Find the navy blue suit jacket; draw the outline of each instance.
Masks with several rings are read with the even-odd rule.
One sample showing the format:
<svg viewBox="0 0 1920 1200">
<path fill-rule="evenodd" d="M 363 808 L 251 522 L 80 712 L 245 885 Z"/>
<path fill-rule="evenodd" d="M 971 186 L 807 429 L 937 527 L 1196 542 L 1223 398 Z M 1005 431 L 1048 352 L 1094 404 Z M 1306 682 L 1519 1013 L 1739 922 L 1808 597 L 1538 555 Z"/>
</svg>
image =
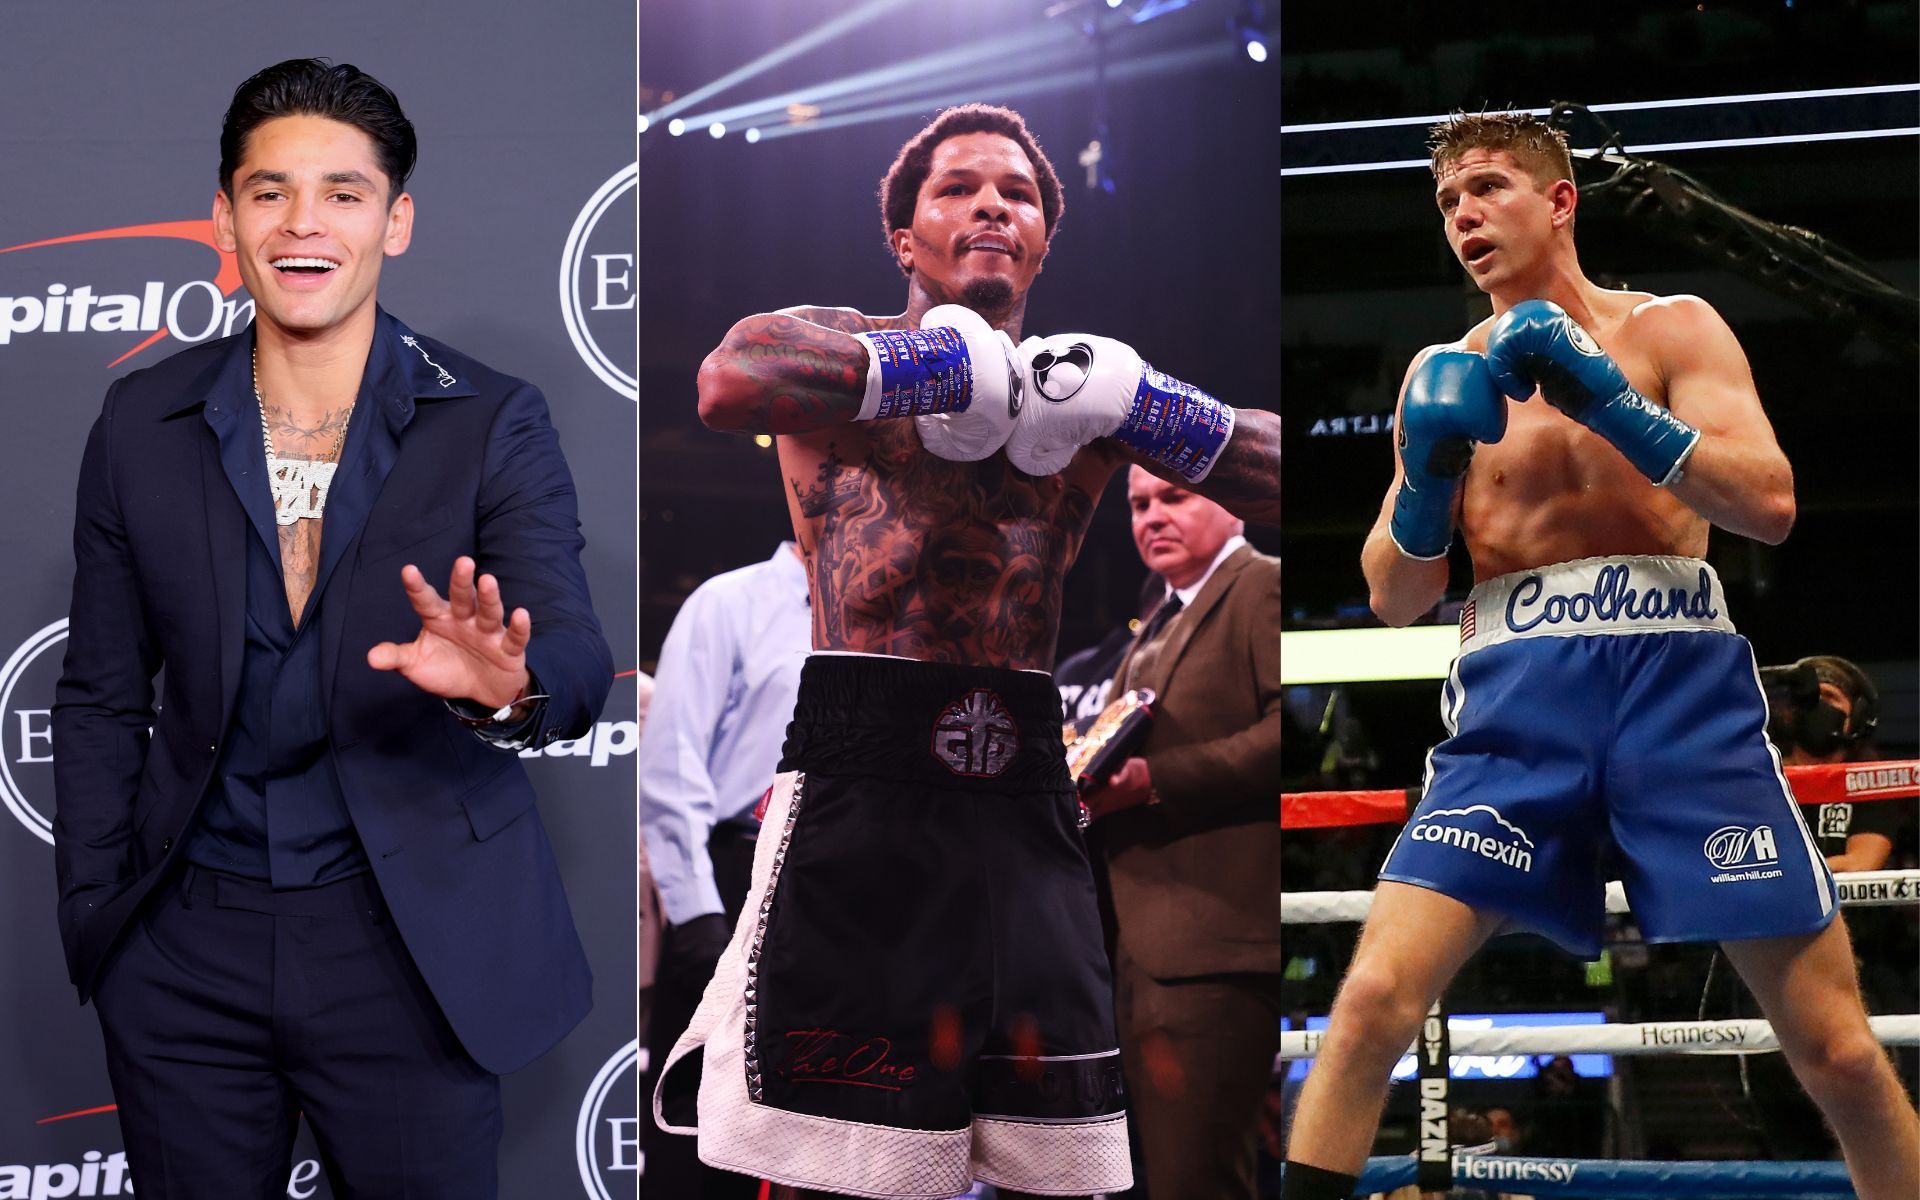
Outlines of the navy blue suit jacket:
<svg viewBox="0 0 1920 1200">
<path fill-rule="evenodd" d="M 462 553 L 498 577 L 504 602 L 532 613 L 528 664 L 549 699 L 533 733 L 533 745 L 588 732 L 612 683 L 611 655 L 587 594 L 573 485 L 540 391 L 411 331 L 381 311 L 354 420 L 372 422 L 363 479 L 335 481 L 325 521 L 316 615 L 330 746 L 350 816 L 405 945 L 466 1050 L 487 1070 L 509 1072 L 552 1047 L 591 1006 L 591 978 L 529 780 L 516 754 L 485 744 L 401 675 L 370 669 L 365 652 L 378 641 L 410 641 L 420 629 L 400 583 L 400 567 L 412 562 L 439 588 Z M 123 931 L 175 855 L 208 789 L 237 691 L 244 644 L 246 539 L 257 536 L 220 460 L 257 435 L 248 332 L 184 351 L 114 383 L 90 435 L 81 468 L 74 538 L 76 568 L 65 661 L 54 708 L 59 925 L 71 977 L 84 1003 Z"/>
</svg>

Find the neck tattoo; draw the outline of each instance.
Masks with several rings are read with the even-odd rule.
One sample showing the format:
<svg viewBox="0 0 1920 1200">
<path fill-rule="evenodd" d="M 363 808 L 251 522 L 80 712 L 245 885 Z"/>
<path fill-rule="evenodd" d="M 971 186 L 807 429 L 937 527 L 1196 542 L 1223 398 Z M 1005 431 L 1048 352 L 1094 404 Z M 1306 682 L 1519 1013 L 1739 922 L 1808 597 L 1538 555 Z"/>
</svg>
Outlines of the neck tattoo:
<svg viewBox="0 0 1920 1200">
<path fill-rule="evenodd" d="M 273 495 L 276 525 L 287 526 L 304 519 L 319 519 L 323 517 L 330 486 L 336 472 L 353 407 L 349 405 L 346 418 L 342 420 L 335 442 L 327 458 L 315 460 L 284 458 L 276 455 L 267 419 L 265 402 L 258 381 L 256 348 L 252 358 L 253 390 L 260 409 L 261 424 L 268 476 Z"/>
</svg>

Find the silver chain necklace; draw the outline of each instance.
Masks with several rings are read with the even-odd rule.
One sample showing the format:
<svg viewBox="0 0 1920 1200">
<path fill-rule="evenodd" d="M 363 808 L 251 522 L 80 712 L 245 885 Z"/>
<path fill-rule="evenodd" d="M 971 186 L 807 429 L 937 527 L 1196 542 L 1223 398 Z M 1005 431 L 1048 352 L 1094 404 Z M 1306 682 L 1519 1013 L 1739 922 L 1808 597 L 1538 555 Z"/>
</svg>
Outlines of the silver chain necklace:
<svg viewBox="0 0 1920 1200">
<path fill-rule="evenodd" d="M 276 525 L 287 526 L 303 519 L 321 519 L 324 513 L 329 489 L 335 475 L 353 409 L 350 405 L 330 454 L 331 461 L 283 458 L 276 455 L 265 410 L 265 402 L 258 383 L 257 348 L 252 353 L 253 390 L 259 407 L 268 476 L 273 495 Z"/>
</svg>

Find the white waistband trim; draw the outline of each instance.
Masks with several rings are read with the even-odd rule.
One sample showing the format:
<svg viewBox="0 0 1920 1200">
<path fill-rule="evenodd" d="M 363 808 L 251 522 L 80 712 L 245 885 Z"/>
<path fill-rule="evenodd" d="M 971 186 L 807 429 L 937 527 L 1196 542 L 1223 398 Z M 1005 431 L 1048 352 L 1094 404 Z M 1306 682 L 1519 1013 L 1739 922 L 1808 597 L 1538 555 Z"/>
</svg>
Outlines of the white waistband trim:
<svg viewBox="0 0 1920 1200">
<path fill-rule="evenodd" d="M 1701 630 L 1737 632 L 1727 614 L 1724 589 L 1712 567 L 1698 559 L 1674 556 L 1632 556 L 1583 559 L 1500 576 L 1480 583 L 1473 590 L 1461 613 L 1461 654 L 1524 638 Z"/>
</svg>

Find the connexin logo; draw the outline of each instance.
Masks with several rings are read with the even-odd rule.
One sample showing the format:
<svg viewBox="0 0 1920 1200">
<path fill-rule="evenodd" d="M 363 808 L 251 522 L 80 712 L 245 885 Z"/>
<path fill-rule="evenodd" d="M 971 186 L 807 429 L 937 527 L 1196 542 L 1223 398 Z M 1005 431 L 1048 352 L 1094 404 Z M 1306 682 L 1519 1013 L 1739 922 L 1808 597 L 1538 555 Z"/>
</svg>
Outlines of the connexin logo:
<svg viewBox="0 0 1920 1200">
<path fill-rule="evenodd" d="M 1451 846 L 1525 872 L 1531 871 L 1534 844 L 1526 832 L 1489 805 L 1475 804 L 1460 808 L 1436 809 L 1422 815 L 1407 835 L 1415 842 L 1433 842 Z M 1442 817 L 1455 818 L 1460 824 L 1426 824 Z"/>
<path fill-rule="evenodd" d="M 120 334 L 125 347 L 107 365 L 114 368 L 167 337 L 188 345 L 229 335 L 252 318 L 253 301 L 231 299 L 243 286 L 236 258 L 215 246 L 211 219 L 133 225 L 54 237 L 0 248 L 0 255 L 24 254 L 24 258 L 0 263 L 0 288 L 15 294 L 0 294 L 0 346 L 58 334 Z M 77 277 L 74 263 L 57 253 L 38 253 L 84 243 L 123 239 L 154 239 L 183 241 L 204 246 L 212 255 L 215 268 L 210 278 L 174 283 L 151 279 L 135 284 L 97 285 L 97 281 Z"/>
</svg>

